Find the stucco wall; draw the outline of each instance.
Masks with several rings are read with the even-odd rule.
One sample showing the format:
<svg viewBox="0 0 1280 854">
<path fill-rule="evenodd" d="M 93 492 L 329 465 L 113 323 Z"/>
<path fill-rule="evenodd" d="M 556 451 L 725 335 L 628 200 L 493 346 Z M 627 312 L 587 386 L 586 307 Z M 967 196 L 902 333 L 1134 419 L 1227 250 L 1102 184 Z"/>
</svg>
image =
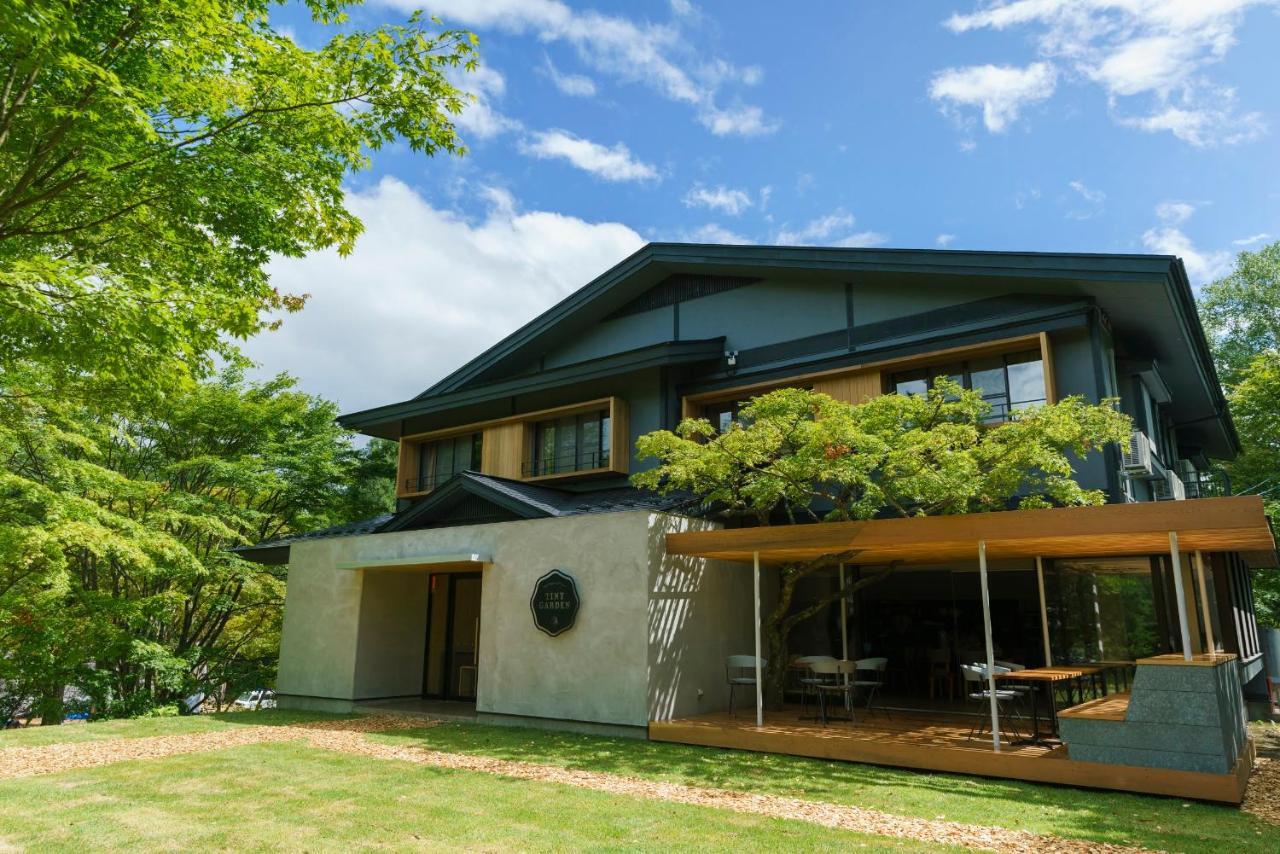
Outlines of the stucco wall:
<svg viewBox="0 0 1280 854">
<path fill-rule="evenodd" d="M 702 530 L 718 526 L 710 522 L 656 513 L 650 519 L 650 562 L 648 613 L 648 655 L 649 715 L 654 721 L 719 710 L 727 707 L 728 691 L 725 679 L 725 658 L 731 654 L 751 654 L 754 643 L 752 615 L 753 597 L 751 567 L 735 563 L 665 555 L 664 534 L 684 530 Z"/>
<path fill-rule="evenodd" d="M 647 723 L 647 587 L 650 577 L 650 513 L 636 511 L 338 538 L 294 545 L 290 572 L 278 689 L 280 694 L 358 699 L 420 692 L 426 609 L 425 584 L 426 573 L 341 570 L 337 563 L 476 551 L 493 557 L 483 576 L 477 711 L 639 726 Z M 583 603 L 574 628 L 554 639 L 540 633 L 533 624 L 528 604 L 536 579 L 556 567 L 574 576 Z"/>
<path fill-rule="evenodd" d="M 417 571 L 372 570 L 364 572 L 355 668 L 354 691 L 357 698 L 419 696 L 422 692 L 427 619 L 429 574 Z"/>
</svg>

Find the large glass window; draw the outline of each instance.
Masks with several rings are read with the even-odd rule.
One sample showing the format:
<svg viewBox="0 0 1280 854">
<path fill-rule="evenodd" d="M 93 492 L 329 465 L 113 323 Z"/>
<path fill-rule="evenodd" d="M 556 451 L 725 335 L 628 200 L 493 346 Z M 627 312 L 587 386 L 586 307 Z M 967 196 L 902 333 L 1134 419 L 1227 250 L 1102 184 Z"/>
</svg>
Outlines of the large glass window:
<svg viewBox="0 0 1280 854">
<path fill-rule="evenodd" d="M 1021 352 L 895 373 L 891 377 L 891 386 L 898 394 L 923 394 L 932 387 L 936 377 L 945 376 L 959 383 L 966 388 L 980 391 L 984 400 L 991 405 L 989 420 L 1004 420 L 1011 412 L 1047 402 L 1043 363 L 1038 349 Z"/>
<path fill-rule="evenodd" d="M 467 470 L 480 471 L 482 455 L 482 433 L 476 432 L 423 443 L 419 454 L 417 479 L 407 484 L 413 491 L 428 491 L 445 482 L 458 473 Z"/>
<path fill-rule="evenodd" d="M 547 475 L 604 468 L 608 467 L 611 449 L 611 420 L 607 409 L 538 422 L 535 426 L 533 459 L 525 472 L 532 475 Z"/>
</svg>

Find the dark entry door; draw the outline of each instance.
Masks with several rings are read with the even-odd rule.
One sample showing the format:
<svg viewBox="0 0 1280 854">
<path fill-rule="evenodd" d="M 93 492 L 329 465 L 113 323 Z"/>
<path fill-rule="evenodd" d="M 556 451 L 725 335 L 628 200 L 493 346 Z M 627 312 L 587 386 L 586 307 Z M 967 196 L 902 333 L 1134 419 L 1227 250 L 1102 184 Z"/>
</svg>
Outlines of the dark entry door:
<svg viewBox="0 0 1280 854">
<path fill-rule="evenodd" d="M 430 577 L 423 696 L 432 699 L 457 700 L 475 700 L 478 677 L 478 654 L 482 573 L 435 573 Z"/>
</svg>

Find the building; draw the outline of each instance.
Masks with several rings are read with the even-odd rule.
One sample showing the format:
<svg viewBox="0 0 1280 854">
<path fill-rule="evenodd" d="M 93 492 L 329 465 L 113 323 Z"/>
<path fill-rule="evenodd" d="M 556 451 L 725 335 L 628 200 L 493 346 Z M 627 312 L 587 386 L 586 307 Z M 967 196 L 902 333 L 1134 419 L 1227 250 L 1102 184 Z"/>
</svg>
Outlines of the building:
<svg viewBox="0 0 1280 854">
<path fill-rule="evenodd" d="M 410 400 L 343 416 L 351 429 L 399 441 L 398 508 L 393 515 L 256 546 L 247 555 L 290 566 L 278 685 L 280 705 L 333 710 L 410 698 L 468 702 L 487 721 L 546 725 L 1038 779 L 1051 764 L 1080 772 L 1062 782 L 1090 782 L 1086 766 L 1166 769 L 1172 783 L 1108 772 L 1117 787 L 1230 799 L 1250 755 L 1241 723 L 1240 686 L 1255 682 L 1262 668 L 1250 586 L 1251 567 L 1274 564 L 1274 543 L 1257 497 L 1233 497 L 1210 466 L 1239 447 L 1180 260 L 1168 256 L 1011 253 L 650 244 Z M 917 392 L 942 373 L 983 389 L 996 417 L 1070 395 L 1118 399 L 1137 427 L 1129 444 L 1083 460 L 1076 475 L 1110 497 L 1108 506 L 765 530 L 729 528 L 679 513 L 679 501 L 630 488 L 635 438 L 694 414 L 727 426 L 743 400 L 770 388 L 801 384 L 853 403 L 878 394 Z M 1041 749 L 997 754 L 1003 765 L 951 766 L 925 754 L 821 752 L 799 723 L 787 738 L 765 738 L 749 713 L 727 721 L 726 659 L 755 649 L 754 596 L 770 597 L 769 564 L 805 551 L 857 542 L 866 563 L 896 555 L 913 569 L 869 590 L 845 613 L 810 622 L 792 641 L 796 651 L 888 657 L 887 687 L 921 708 L 957 696 L 958 664 L 999 655 L 1031 666 L 1110 660 L 1139 661 L 1133 695 L 1154 679 L 1179 699 L 1175 719 L 1138 721 L 1143 703 L 1107 697 L 1082 724 L 1062 716 L 1072 762 L 1044 762 Z M 1151 735 L 1183 724 L 1214 743 L 1193 756 Z"/>
</svg>

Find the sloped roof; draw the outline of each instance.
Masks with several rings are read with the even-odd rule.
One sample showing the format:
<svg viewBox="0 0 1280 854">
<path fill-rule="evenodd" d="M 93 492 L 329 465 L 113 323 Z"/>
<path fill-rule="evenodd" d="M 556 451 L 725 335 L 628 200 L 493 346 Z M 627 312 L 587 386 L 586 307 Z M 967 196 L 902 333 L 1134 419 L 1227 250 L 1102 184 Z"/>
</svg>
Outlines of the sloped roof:
<svg viewBox="0 0 1280 854">
<path fill-rule="evenodd" d="M 1175 255 L 1006 252 L 861 248 L 749 246 L 666 243 L 650 243 L 409 401 L 342 416 L 343 424 L 373 435 L 394 435 L 396 419 L 453 406 L 454 395 L 466 398 L 510 382 L 525 383 L 556 380 L 556 376 L 518 375 L 538 357 L 626 306 L 676 273 L 727 277 L 838 277 L 846 282 L 885 278 L 911 288 L 912 282 L 943 279 L 956 282 L 1002 279 L 1017 283 L 1020 291 L 1040 290 L 1085 299 L 1105 310 L 1117 333 L 1139 350 L 1158 361 L 1181 405 L 1189 440 L 1220 457 L 1231 457 L 1239 446 L 1182 262 Z M 714 341 L 700 342 L 667 342 L 658 346 L 670 349 L 694 344 L 698 352 L 680 353 L 679 358 L 695 360 L 715 351 Z M 602 360 L 556 369 L 569 374 Z M 675 353 L 663 351 L 662 358 L 675 359 Z"/>
<path fill-rule="evenodd" d="M 422 499 L 402 511 L 268 541 L 234 550 L 247 559 L 270 564 L 287 563 L 289 546 L 295 543 L 323 539 L 408 530 L 431 526 L 444 526 L 476 523 L 451 519 L 448 511 L 466 499 L 477 498 L 490 504 L 504 515 L 491 520 L 548 518 L 587 514 L 639 510 L 670 511 L 689 503 L 692 496 L 683 493 L 659 494 L 655 492 L 627 487 L 575 492 L 468 471 L 455 476 Z"/>
</svg>

